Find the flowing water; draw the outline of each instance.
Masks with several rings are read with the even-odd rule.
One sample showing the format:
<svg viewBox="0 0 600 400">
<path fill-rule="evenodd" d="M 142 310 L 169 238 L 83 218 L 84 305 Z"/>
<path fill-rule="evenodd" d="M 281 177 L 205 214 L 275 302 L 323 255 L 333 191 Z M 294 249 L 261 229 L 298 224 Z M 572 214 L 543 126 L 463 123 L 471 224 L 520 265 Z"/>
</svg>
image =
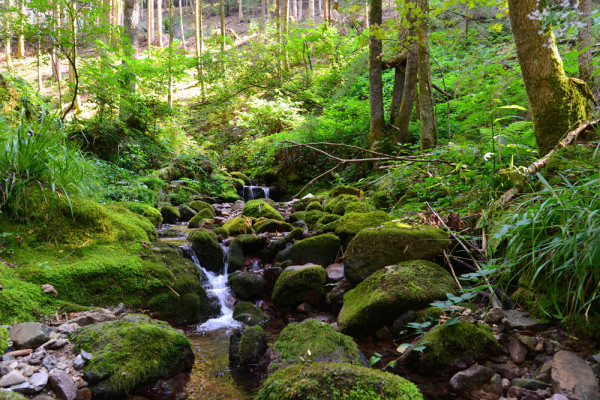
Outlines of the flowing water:
<svg viewBox="0 0 600 400">
<path fill-rule="evenodd" d="M 247 201 L 260 198 L 265 198 L 269 199 L 270 193 L 270 189 L 269 187 L 250 185 L 248 186 L 243 186 L 242 193 L 243 200 L 247 202 Z"/>
</svg>

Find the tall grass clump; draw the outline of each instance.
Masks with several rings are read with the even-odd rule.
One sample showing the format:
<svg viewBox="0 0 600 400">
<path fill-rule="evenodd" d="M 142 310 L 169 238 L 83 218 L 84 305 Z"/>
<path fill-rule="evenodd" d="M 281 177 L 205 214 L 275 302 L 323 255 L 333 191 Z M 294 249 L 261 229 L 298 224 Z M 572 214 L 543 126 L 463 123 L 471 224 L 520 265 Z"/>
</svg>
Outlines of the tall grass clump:
<svg viewBox="0 0 600 400">
<path fill-rule="evenodd" d="M 72 195 L 88 195 L 93 187 L 97 172 L 93 164 L 75 147 L 67 141 L 66 135 L 59 121 L 47 116 L 43 116 L 35 120 L 27 120 L 22 113 L 19 123 L 15 126 L 3 125 L 0 132 L 0 210 L 20 219 L 26 218 L 32 210 L 28 210 L 27 202 L 28 194 L 32 191 L 46 193 L 45 200 L 51 203 L 54 196 L 64 196 L 70 205 Z"/>
<path fill-rule="evenodd" d="M 566 180 L 560 187 L 551 187 L 542 176 L 538 175 L 543 185 L 543 189 L 521 201 L 506 219 L 496 238 L 508 239 L 502 265 L 512 278 L 516 279 L 532 293 L 543 293 L 549 301 L 538 304 L 543 312 L 549 316 L 565 321 L 574 321 L 585 315 L 586 320 L 590 315 L 600 314 L 600 197 L 599 174 L 578 180 L 574 185 Z"/>
</svg>

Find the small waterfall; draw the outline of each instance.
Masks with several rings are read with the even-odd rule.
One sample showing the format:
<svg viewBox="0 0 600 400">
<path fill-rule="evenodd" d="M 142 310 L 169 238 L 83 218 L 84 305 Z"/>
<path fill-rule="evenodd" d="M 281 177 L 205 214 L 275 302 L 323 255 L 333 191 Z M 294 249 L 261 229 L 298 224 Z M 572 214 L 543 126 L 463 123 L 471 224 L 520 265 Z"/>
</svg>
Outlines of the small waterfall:
<svg viewBox="0 0 600 400">
<path fill-rule="evenodd" d="M 208 271 L 202 267 L 194 250 L 188 244 L 182 247 L 184 251 L 195 264 L 199 268 L 203 271 L 208 281 L 207 293 L 214 295 L 219 301 L 221 313 L 219 317 L 211 319 L 198 326 L 197 329 L 200 332 L 209 332 L 218 330 L 224 328 L 235 328 L 242 324 L 233 319 L 233 307 L 234 299 L 227 284 L 228 272 L 228 248 L 223 245 L 224 263 L 224 269 L 222 274 L 218 275 L 214 272 Z"/>
<path fill-rule="evenodd" d="M 249 186 L 243 186 L 242 195 L 244 201 L 247 201 L 260 198 L 265 198 L 269 199 L 270 191 L 270 187 L 260 186 L 251 185 Z"/>
</svg>

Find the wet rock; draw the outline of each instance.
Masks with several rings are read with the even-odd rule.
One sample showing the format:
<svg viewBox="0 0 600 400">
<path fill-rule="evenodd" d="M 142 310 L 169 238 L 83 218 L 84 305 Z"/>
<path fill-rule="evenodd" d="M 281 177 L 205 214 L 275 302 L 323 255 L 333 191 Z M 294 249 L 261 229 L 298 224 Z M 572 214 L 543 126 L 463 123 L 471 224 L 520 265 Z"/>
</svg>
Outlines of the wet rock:
<svg viewBox="0 0 600 400">
<path fill-rule="evenodd" d="M 223 269 L 224 265 L 223 254 L 224 256 L 223 249 L 219 243 L 216 234 L 209 230 L 203 229 L 199 229 L 189 234 L 188 239 L 192 244 L 192 248 L 195 252 L 197 256 L 201 266 L 207 270 L 220 273 Z"/>
<path fill-rule="evenodd" d="M 326 268 L 326 274 L 327 282 L 330 283 L 336 283 L 343 279 L 344 279 L 344 265 L 341 263 L 335 263 L 330 265 L 330 266 Z"/>
<path fill-rule="evenodd" d="M 77 387 L 73 381 L 71 377 L 67 372 L 60 370 L 56 370 L 49 375 L 49 381 L 54 391 L 59 398 L 63 400 L 75 400 L 77 396 Z"/>
<path fill-rule="evenodd" d="M 267 349 L 267 338 L 265 333 L 260 326 L 252 326 L 235 332 L 230 338 L 229 357 L 230 365 L 242 366 L 257 365 Z"/>
<path fill-rule="evenodd" d="M 401 334 L 399 333 L 406 328 L 408 323 L 413 322 L 418 318 L 415 312 L 411 310 L 412 311 L 407 311 L 403 313 L 395 319 L 392 325 L 392 333 L 397 336 Z"/>
<path fill-rule="evenodd" d="M 380 328 L 375 334 L 378 340 L 386 342 L 393 342 L 393 336 L 390 330 L 387 326 L 383 326 L 385 327 Z"/>
<path fill-rule="evenodd" d="M 38 322 L 28 322 L 26 323 L 15 324 L 9 332 L 9 337 L 13 342 L 13 346 L 17 349 L 32 348 L 36 348 L 50 339 L 50 334 L 52 333 L 52 329 L 46 325 Z"/>
<path fill-rule="evenodd" d="M 197 211 L 186 205 L 181 205 L 177 207 L 177 208 L 180 214 L 179 219 L 181 221 L 188 221 L 192 219 L 197 213 Z"/>
<path fill-rule="evenodd" d="M 489 383 L 491 379 L 494 375 L 494 371 L 491 369 L 481 365 L 475 364 L 465 370 L 457 373 L 450 378 L 450 385 L 454 393 L 462 393 L 471 389 L 477 386 Z"/>
<path fill-rule="evenodd" d="M 234 272 L 243 268 L 247 257 L 252 255 L 256 256 L 260 254 L 267 241 L 267 237 L 245 234 L 237 237 L 232 240 L 229 246 L 229 271 Z"/>
<path fill-rule="evenodd" d="M 269 288 L 272 289 L 274 286 L 277 280 L 283 271 L 283 268 L 277 267 L 268 267 L 263 270 L 263 276 L 266 280 Z"/>
<path fill-rule="evenodd" d="M 316 305 L 320 302 L 324 295 L 325 271 L 321 266 L 312 264 L 306 264 L 287 267 L 278 279 L 273 290 L 272 299 L 276 305 L 281 306 L 298 304 L 306 301 Z"/>
<path fill-rule="evenodd" d="M 284 220 L 283 216 L 269 204 L 266 201 L 259 199 L 255 200 L 251 200 L 246 203 L 243 208 L 242 213 L 243 216 L 257 219 L 259 218 L 272 219 L 282 221 Z"/>
<path fill-rule="evenodd" d="M 498 308 L 491 308 L 487 313 L 485 317 L 485 322 L 488 323 L 496 323 L 500 321 L 505 315 L 504 310 L 501 308 L 496 307 Z"/>
<path fill-rule="evenodd" d="M 159 210 L 162 216 L 164 222 L 168 224 L 174 224 L 180 216 L 178 209 L 172 206 L 167 204 L 160 207 Z"/>
<path fill-rule="evenodd" d="M 8 373 L 0 378 L 0 387 L 6 388 L 11 386 L 20 384 L 27 381 L 27 379 L 19 372 L 15 370 L 13 370 Z"/>
<path fill-rule="evenodd" d="M 80 354 L 75 359 L 73 363 L 73 365 L 76 370 L 80 370 L 84 367 L 86 362 L 84 361 Z"/>
<path fill-rule="evenodd" d="M 341 242 L 337 236 L 330 234 L 323 234 L 302 240 L 294 244 L 290 247 L 279 252 L 276 257 L 280 260 L 290 260 L 295 264 L 301 264 L 312 263 L 326 267 L 334 262 L 340 249 Z"/>
<path fill-rule="evenodd" d="M 290 232 L 295 228 L 290 224 L 282 221 L 271 219 L 259 219 L 254 226 L 254 230 L 258 233 L 264 233 L 268 232 L 272 233 L 279 232 Z"/>
<path fill-rule="evenodd" d="M 490 367 L 503 378 L 505 378 L 511 380 L 516 378 L 520 376 L 518 372 L 511 369 L 507 367 L 500 365 L 499 365 L 494 364 Z"/>
<path fill-rule="evenodd" d="M 391 220 L 390 216 L 385 211 L 376 211 L 361 213 L 351 212 L 347 211 L 336 223 L 335 233 L 341 240 L 344 247 L 347 247 L 350 241 L 362 230 L 366 228 L 374 228 L 382 225 L 382 224 Z"/>
<path fill-rule="evenodd" d="M 236 304 L 233 309 L 233 319 L 241 322 L 247 325 L 254 326 L 268 321 L 268 317 L 264 314 L 260 308 L 256 306 L 251 302 L 245 301 Z"/>
<path fill-rule="evenodd" d="M 326 299 L 327 303 L 333 305 L 339 306 L 341 307 L 343 303 L 343 297 L 348 291 L 352 289 L 352 284 L 345 277 L 335 284 L 335 285 L 331 291 L 327 294 Z"/>
<path fill-rule="evenodd" d="M 80 327 L 98 323 L 107 322 L 116 320 L 116 317 L 109 310 L 103 309 L 97 309 L 95 310 L 87 311 L 83 313 L 79 316 L 69 320 L 69 323 L 79 325 Z"/>
<path fill-rule="evenodd" d="M 510 337 L 509 346 L 509 352 L 512 360 L 516 363 L 521 363 L 525 361 L 528 351 L 526 346 L 521 343 L 518 339 Z"/>
<path fill-rule="evenodd" d="M 241 300 L 253 300 L 267 293 L 267 282 L 261 275 L 248 272 L 236 271 L 228 276 L 228 283 L 234 295 Z"/>
<path fill-rule="evenodd" d="M 516 310 L 506 310 L 504 318 L 502 319 L 502 323 L 511 329 L 525 330 L 538 331 L 544 329 L 548 324 L 547 322 L 529 317 L 527 312 L 520 311 Z"/>
<path fill-rule="evenodd" d="M 583 360 L 575 354 L 568 351 L 560 351 L 555 354 L 553 359 L 551 375 L 554 392 L 562 394 L 573 400 L 596 400 L 600 399 L 600 391 L 598 382 L 590 366 Z"/>
<path fill-rule="evenodd" d="M 296 307 L 296 311 L 307 314 L 315 311 L 314 307 L 313 307 L 309 304 L 305 302 L 303 302 Z"/>
</svg>

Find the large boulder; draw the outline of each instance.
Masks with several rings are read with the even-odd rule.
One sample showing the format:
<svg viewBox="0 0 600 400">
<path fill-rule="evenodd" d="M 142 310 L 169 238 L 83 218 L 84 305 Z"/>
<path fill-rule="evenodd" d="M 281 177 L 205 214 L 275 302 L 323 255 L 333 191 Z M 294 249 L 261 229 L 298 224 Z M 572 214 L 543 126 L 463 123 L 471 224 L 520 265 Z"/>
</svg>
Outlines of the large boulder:
<svg viewBox="0 0 600 400">
<path fill-rule="evenodd" d="M 163 221 L 168 224 L 174 224 L 180 216 L 180 213 L 178 209 L 170 205 L 166 204 L 166 205 L 161 206 L 159 210 L 161 214 L 162 218 Z"/>
<path fill-rule="evenodd" d="M 449 244 L 448 236 L 444 231 L 428 225 L 410 225 L 390 222 L 381 227 L 361 230 L 350 242 L 345 253 L 344 261 L 346 277 L 355 284 L 360 282 L 380 268 L 408 260 L 423 259 L 430 259 L 441 254 Z"/>
<path fill-rule="evenodd" d="M 191 344 L 183 332 L 173 329 L 165 322 L 153 320 L 145 316 L 131 316 L 123 320 L 86 326 L 70 336 L 78 351 L 84 350 L 94 355 L 84 368 L 84 376 L 90 385 L 95 399 L 110 399 L 119 398 L 155 381 L 172 377 L 177 373 L 191 368 L 194 359 Z"/>
<path fill-rule="evenodd" d="M 316 320 L 309 319 L 300 323 L 292 322 L 282 330 L 279 338 L 273 347 L 274 357 L 268 368 L 270 373 L 293 364 L 304 362 L 328 362 L 347 363 L 357 365 L 364 365 L 364 357 L 351 337 L 338 332 L 330 325 Z"/>
<path fill-rule="evenodd" d="M 329 213 L 340 215 L 344 215 L 349 204 L 360 202 L 359 198 L 352 195 L 342 194 L 332 199 L 325 205 L 324 210 Z"/>
<path fill-rule="evenodd" d="M 240 322 L 250 326 L 258 325 L 268 321 L 269 318 L 265 315 L 259 307 L 255 306 L 252 302 L 248 301 L 245 301 L 235 304 L 233 311 L 233 319 Z"/>
<path fill-rule="evenodd" d="M 229 356 L 230 364 L 236 366 L 241 366 L 256 365 L 267 350 L 267 337 L 261 326 L 249 326 L 242 330 L 237 330 L 230 338 Z"/>
<path fill-rule="evenodd" d="M 267 238 L 263 236 L 258 236 L 247 234 L 243 234 L 233 239 L 229 246 L 229 258 L 228 271 L 232 272 L 241 269 L 244 265 L 247 256 L 253 255 L 258 256 L 266 244 Z"/>
<path fill-rule="evenodd" d="M 267 282 L 263 276 L 249 272 L 236 271 L 228 276 L 228 283 L 234 295 L 241 300 L 253 300 L 261 296 L 267 295 Z"/>
<path fill-rule="evenodd" d="M 213 221 L 214 217 L 213 213 L 208 209 L 204 208 L 199 211 L 190 219 L 188 224 L 188 228 L 197 228 L 201 226 L 205 221 Z"/>
<path fill-rule="evenodd" d="M 592 369 L 586 362 L 573 353 L 568 351 L 559 351 L 554 355 L 552 363 L 551 376 L 554 393 L 559 393 L 573 400 L 600 400 L 600 391 L 598 382 Z"/>
<path fill-rule="evenodd" d="M 312 263 L 321 265 L 326 267 L 334 262 L 339 251 L 341 243 L 339 238 L 332 234 L 324 234 L 322 235 L 314 236 L 300 241 L 281 251 L 277 255 L 278 260 L 290 260 L 295 264 L 301 264 Z"/>
<path fill-rule="evenodd" d="M 226 222 L 223 226 L 229 236 L 235 236 L 243 234 L 249 234 L 253 232 L 252 226 L 250 222 L 243 217 L 236 217 Z"/>
<path fill-rule="evenodd" d="M 52 332 L 52 328 L 39 322 L 27 322 L 14 325 L 9 332 L 9 336 L 12 341 L 15 348 L 17 349 L 36 348 L 43 344 L 50 339 L 50 335 Z"/>
<path fill-rule="evenodd" d="M 407 380 L 397 375 L 377 370 L 344 363 L 303 363 L 290 366 L 274 373 L 266 380 L 256 398 L 258 400 L 295 400 L 318 399 L 369 399 L 402 400 L 422 400 L 423 397 L 415 385 Z"/>
<path fill-rule="evenodd" d="M 217 239 L 216 233 L 206 229 L 200 229 L 191 233 L 188 238 L 192 245 L 192 249 L 195 251 L 201 266 L 207 270 L 215 272 L 221 272 L 224 267 L 224 255 L 223 250 Z"/>
<path fill-rule="evenodd" d="M 381 226 L 382 224 L 391 220 L 391 217 L 386 213 L 382 211 L 375 211 L 371 212 L 365 213 L 348 212 L 338 220 L 335 230 L 335 234 L 339 237 L 344 247 L 347 247 L 352 238 L 362 230 L 368 228 Z"/>
<path fill-rule="evenodd" d="M 197 200 L 190 203 L 189 206 L 197 212 L 199 213 L 203 210 L 209 210 L 210 214 L 214 216 L 214 210 L 213 206 L 206 202 L 198 200 Z"/>
<path fill-rule="evenodd" d="M 272 299 L 275 304 L 279 306 L 283 306 L 297 304 L 305 301 L 316 305 L 320 302 L 324 294 L 324 287 L 326 280 L 326 275 L 325 271 L 321 266 L 313 264 L 288 266 L 280 275 L 275 284 L 272 295 Z"/>
<path fill-rule="evenodd" d="M 248 217 L 256 219 L 260 218 L 273 219 L 283 221 L 284 219 L 282 215 L 269 204 L 263 200 L 258 199 L 256 200 L 251 200 L 246 203 L 242 211 L 242 215 Z"/>
<path fill-rule="evenodd" d="M 279 232 L 289 232 L 294 229 L 292 225 L 288 223 L 279 220 L 273 219 L 260 219 L 254 224 L 254 228 L 257 233 L 261 233 L 272 232 L 270 233 Z"/>
<path fill-rule="evenodd" d="M 378 270 L 345 295 L 342 309 L 338 317 L 339 326 L 341 331 L 353 334 L 368 334 L 387 324 L 392 323 L 396 317 L 407 311 L 421 308 L 426 306 L 432 301 L 446 298 L 446 293 L 455 293 L 456 287 L 450 274 L 445 270 L 433 262 L 421 260 L 415 260 L 404 262 Z"/>
</svg>

